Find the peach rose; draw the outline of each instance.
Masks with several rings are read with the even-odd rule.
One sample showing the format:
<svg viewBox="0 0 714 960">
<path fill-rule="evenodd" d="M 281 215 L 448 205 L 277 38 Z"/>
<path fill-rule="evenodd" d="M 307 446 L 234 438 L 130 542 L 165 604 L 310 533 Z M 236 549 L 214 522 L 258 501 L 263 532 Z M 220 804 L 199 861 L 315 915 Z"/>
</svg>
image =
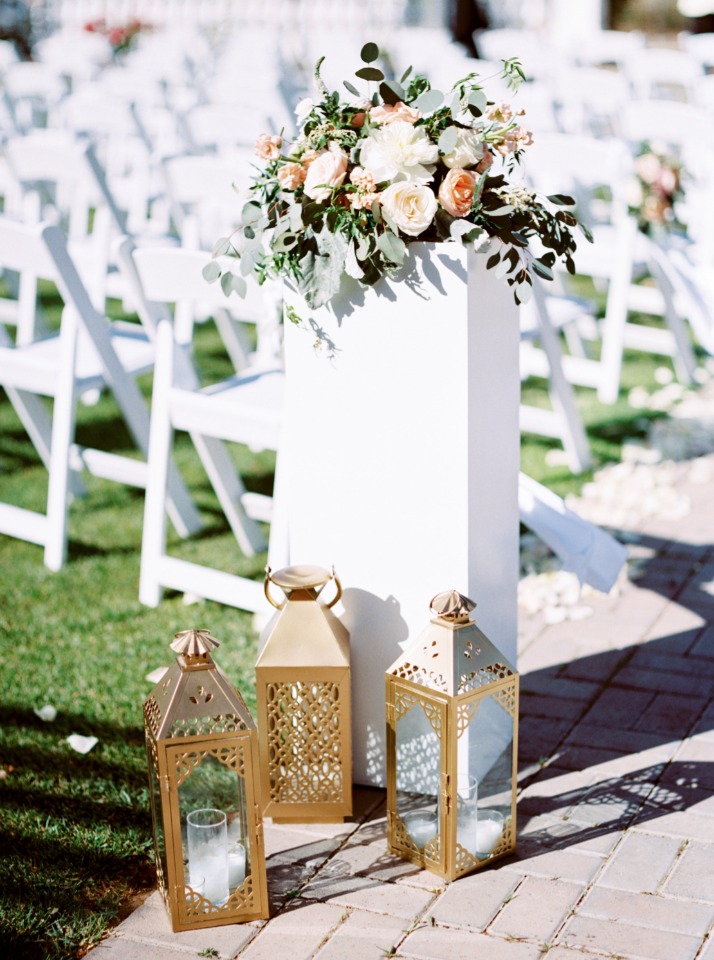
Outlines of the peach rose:
<svg viewBox="0 0 714 960">
<path fill-rule="evenodd" d="M 310 148 L 305 150 L 300 157 L 300 162 L 303 166 L 306 171 L 308 170 L 313 161 L 317 158 L 318 154 L 314 149 Z"/>
<path fill-rule="evenodd" d="M 476 177 L 475 172 L 458 168 L 451 168 L 439 188 L 438 198 L 443 208 L 454 217 L 464 217 L 468 215 L 472 208 L 476 183 Z"/>
<path fill-rule="evenodd" d="M 380 105 L 372 107 L 369 111 L 370 120 L 374 123 L 383 124 L 387 124 L 396 121 L 404 121 L 412 123 L 419 119 L 421 115 L 419 111 L 400 101 L 393 105 L 389 104 Z"/>
<path fill-rule="evenodd" d="M 310 163 L 304 185 L 305 194 L 312 199 L 321 202 L 329 198 L 332 190 L 342 184 L 346 175 L 348 163 L 348 156 L 334 141 L 327 150 L 322 152 Z"/>
<path fill-rule="evenodd" d="M 282 138 L 279 136 L 270 136 L 262 133 L 257 139 L 255 145 L 255 152 L 258 157 L 263 160 L 277 160 L 280 156 L 280 150 L 282 143 Z"/>
<path fill-rule="evenodd" d="M 287 163 L 278 170 L 277 177 L 280 184 L 284 190 L 293 191 L 305 181 L 307 170 L 299 163 L 295 162 Z"/>
</svg>

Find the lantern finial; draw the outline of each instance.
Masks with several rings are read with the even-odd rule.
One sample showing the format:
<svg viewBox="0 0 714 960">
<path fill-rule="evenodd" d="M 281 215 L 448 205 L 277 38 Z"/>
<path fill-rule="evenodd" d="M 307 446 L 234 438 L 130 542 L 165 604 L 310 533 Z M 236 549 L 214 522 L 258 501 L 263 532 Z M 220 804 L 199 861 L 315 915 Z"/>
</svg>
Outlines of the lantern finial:
<svg viewBox="0 0 714 960">
<path fill-rule="evenodd" d="M 184 657 L 187 663 L 205 662 L 211 651 L 217 648 L 220 644 L 206 629 L 189 629 L 176 634 L 171 646 L 172 650 Z"/>
<path fill-rule="evenodd" d="M 442 619 L 454 622 L 464 623 L 470 620 L 469 614 L 476 607 L 476 603 L 454 589 L 437 594 L 430 602 L 430 610 Z"/>
</svg>

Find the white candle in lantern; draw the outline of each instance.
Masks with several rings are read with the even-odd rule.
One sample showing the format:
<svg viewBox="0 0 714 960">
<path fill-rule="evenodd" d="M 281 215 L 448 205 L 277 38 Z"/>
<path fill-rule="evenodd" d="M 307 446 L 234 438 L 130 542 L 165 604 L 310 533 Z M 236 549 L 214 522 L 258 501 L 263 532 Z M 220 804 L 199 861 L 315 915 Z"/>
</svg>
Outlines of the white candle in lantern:
<svg viewBox="0 0 714 960">
<path fill-rule="evenodd" d="M 421 849 L 431 840 L 434 838 L 437 832 L 437 824 L 435 815 L 428 813 L 412 813 L 404 816 L 404 825 L 417 847 Z"/>
<path fill-rule="evenodd" d="M 198 887 L 203 877 L 203 897 L 215 903 L 221 903 L 227 899 L 229 882 L 228 860 L 224 851 L 224 855 L 206 856 L 191 859 L 189 863 L 190 877 L 190 884 L 194 888 L 194 878 L 196 878 Z"/>
<path fill-rule="evenodd" d="M 476 826 L 476 835 L 475 850 L 477 855 L 482 857 L 487 856 L 493 851 L 501 837 L 503 830 L 503 817 L 496 811 L 481 811 Z"/>
</svg>

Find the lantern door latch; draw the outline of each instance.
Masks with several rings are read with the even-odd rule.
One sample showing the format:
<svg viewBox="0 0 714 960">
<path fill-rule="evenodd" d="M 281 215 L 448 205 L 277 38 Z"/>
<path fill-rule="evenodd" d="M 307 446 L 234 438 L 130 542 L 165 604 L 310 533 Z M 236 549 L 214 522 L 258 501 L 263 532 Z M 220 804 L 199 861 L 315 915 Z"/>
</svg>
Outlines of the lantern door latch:
<svg viewBox="0 0 714 960">
<path fill-rule="evenodd" d="M 440 791 L 442 804 L 444 810 L 447 815 L 450 811 L 451 805 L 451 798 L 449 789 L 450 777 L 447 773 L 441 773 L 441 787 Z"/>
</svg>

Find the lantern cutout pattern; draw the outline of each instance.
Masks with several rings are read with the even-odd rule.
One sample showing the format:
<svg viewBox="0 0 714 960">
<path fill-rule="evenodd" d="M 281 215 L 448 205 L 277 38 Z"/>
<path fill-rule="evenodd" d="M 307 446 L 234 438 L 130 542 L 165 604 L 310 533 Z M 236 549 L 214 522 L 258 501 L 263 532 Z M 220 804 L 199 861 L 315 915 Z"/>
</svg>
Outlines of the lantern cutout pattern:
<svg viewBox="0 0 714 960">
<path fill-rule="evenodd" d="M 256 691 L 260 750 L 263 814 L 280 823 L 310 822 L 337 823 L 352 813 L 351 758 L 351 676 L 348 632 L 331 610 L 341 595 L 341 584 L 334 573 L 317 566 L 291 566 L 274 572 L 266 568 L 265 594 L 277 611 L 262 633 L 256 669 Z M 335 596 L 326 604 L 317 598 L 329 581 L 334 580 Z M 270 584 L 280 587 L 285 597 L 280 603 L 271 596 Z"/>
<path fill-rule="evenodd" d="M 451 881 L 515 850 L 515 799 L 517 736 L 518 674 L 469 616 L 476 604 L 454 590 L 434 596 L 430 609 L 437 616 L 386 672 L 388 845 L 391 851 Z"/>
<path fill-rule="evenodd" d="M 258 799 L 258 747 L 256 727 L 242 698 L 210 656 L 219 643 L 206 630 L 188 630 L 178 634 L 171 646 L 178 656 L 144 703 L 145 728 L 158 882 L 175 932 L 268 917 L 268 906 L 262 821 Z"/>
</svg>

